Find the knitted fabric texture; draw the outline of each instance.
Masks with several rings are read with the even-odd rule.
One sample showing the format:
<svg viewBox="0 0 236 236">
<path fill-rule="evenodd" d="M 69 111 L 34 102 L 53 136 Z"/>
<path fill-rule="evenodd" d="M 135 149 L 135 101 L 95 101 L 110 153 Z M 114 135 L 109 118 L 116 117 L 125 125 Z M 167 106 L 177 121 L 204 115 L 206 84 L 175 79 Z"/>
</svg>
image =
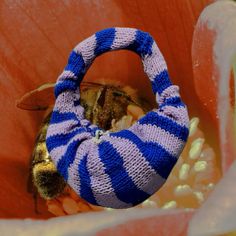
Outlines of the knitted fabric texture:
<svg viewBox="0 0 236 236">
<path fill-rule="evenodd" d="M 70 55 L 67 65 L 57 81 L 55 88 L 56 101 L 47 133 L 46 144 L 51 157 L 59 172 L 76 192 L 80 196 L 91 204 L 114 208 L 127 208 L 139 204 L 151 196 L 163 185 L 175 164 L 185 145 L 188 135 L 188 128 L 189 120 L 186 106 L 181 100 L 178 86 L 172 85 L 168 75 L 166 63 L 156 43 L 148 33 L 133 28 L 110 28 L 98 32 L 77 45 Z M 80 104 L 80 93 L 79 86 L 86 72 L 96 57 L 106 52 L 120 49 L 127 49 L 136 53 L 141 57 L 145 71 L 151 83 L 159 107 L 149 112 L 129 128 L 118 132 L 107 133 L 97 126 L 90 123 L 84 116 L 84 109 Z"/>
</svg>

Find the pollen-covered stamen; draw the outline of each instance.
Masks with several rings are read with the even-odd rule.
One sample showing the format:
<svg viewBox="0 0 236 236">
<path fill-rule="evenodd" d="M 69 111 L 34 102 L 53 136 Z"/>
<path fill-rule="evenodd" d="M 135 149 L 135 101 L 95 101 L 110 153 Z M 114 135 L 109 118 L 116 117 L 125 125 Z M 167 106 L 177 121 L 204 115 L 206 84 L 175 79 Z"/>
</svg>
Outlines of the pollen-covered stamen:
<svg viewBox="0 0 236 236">
<path fill-rule="evenodd" d="M 187 180 L 189 175 L 190 165 L 185 163 L 180 167 L 179 174 L 179 176 L 178 176 L 180 180 Z"/>
<path fill-rule="evenodd" d="M 205 140 L 202 138 L 196 138 L 198 139 L 194 140 L 194 142 L 192 142 L 190 151 L 189 152 L 189 158 L 192 159 L 197 159 L 199 156 L 202 150 L 202 146 L 203 146 Z"/>
<path fill-rule="evenodd" d="M 199 207 L 205 200 L 216 184 L 220 177 L 220 169 L 217 165 L 216 156 L 214 151 L 209 145 L 204 137 L 204 133 L 200 130 L 198 126 L 199 122 L 199 118 L 195 117 L 190 120 L 190 136 L 182 153 L 176 165 L 170 175 L 167 181 L 161 190 L 151 197 L 150 200 L 157 201 L 161 207 L 167 208 L 169 207 L 186 208 L 186 209 Z"/>
</svg>

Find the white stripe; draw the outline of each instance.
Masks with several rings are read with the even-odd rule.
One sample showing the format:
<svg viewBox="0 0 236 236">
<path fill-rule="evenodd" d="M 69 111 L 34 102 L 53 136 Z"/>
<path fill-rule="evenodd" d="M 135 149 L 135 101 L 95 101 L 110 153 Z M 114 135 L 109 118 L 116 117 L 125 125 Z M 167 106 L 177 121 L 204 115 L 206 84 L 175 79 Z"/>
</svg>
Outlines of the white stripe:
<svg viewBox="0 0 236 236">
<path fill-rule="evenodd" d="M 179 125 L 186 128 L 189 128 L 189 119 L 187 109 L 186 107 L 179 107 L 169 106 L 165 106 L 161 108 L 163 111 L 158 110 L 160 109 L 154 109 L 153 111 L 157 112 L 159 116 L 161 116 L 170 119 L 175 122 Z"/>
<path fill-rule="evenodd" d="M 80 195 L 80 182 L 79 169 L 79 165 L 83 157 L 89 152 L 91 143 L 91 140 L 85 140 L 80 146 L 77 151 L 76 154 L 75 158 L 72 164 L 69 166 L 68 171 L 68 179 L 67 181 L 70 186 L 75 190 L 78 195 Z"/>
<path fill-rule="evenodd" d="M 79 88 L 74 92 L 70 91 L 66 91 L 60 94 L 59 95 L 56 100 L 55 106 L 54 107 L 54 111 L 57 111 L 61 113 L 73 112 L 74 113 L 77 115 L 78 119 L 84 119 L 84 109 L 81 105 L 75 106 L 74 105 L 74 101 L 78 101 L 80 98 Z"/>
<path fill-rule="evenodd" d="M 109 136 L 111 137 L 104 137 L 104 139 L 110 142 L 120 155 L 123 159 L 124 163 L 124 166 L 123 166 L 125 170 L 131 178 L 136 186 L 141 190 L 151 195 L 157 191 L 164 183 L 166 180 L 159 175 L 149 164 L 147 160 L 145 158 L 140 152 L 136 145 L 132 143 L 133 142 L 129 140 L 124 138 Z"/>
<path fill-rule="evenodd" d="M 69 143 L 65 144 L 67 145 L 62 145 L 58 147 L 52 149 L 49 154 L 50 154 L 51 157 L 55 165 L 57 166 L 58 162 L 59 162 L 66 152 L 69 145 L 73 142 L 77 140 L 79 141 L 80 140 L 86 138 L 86 139 L 90 139 L 92 137 L 90 133 L 84 132 L 76 135 L 71 139 L 70 139 Z"/>
<path fill-rule="evenodd" d="M 48 129 L 48 134 L 47 138 L 48 138 L 54 135 L 67 134 L 75 131 L 75 129 L 81 128 L 78 125 L 78 121 L 74 120 L 67 120 L 59 123 L 51 124 L 50 125 Z"/>
<path fill-rule="evenodd" d="M 122 28 L 116 27 L 115 30 L 115 36 L 112 46 L 111 44 L 111 49 L 115 50 L 116 49 L 126 48 L 128 46 L 133 43 L 135 39 L 135 35 L 137 30 L 136 29 L 128 28 Z"/>
<path fill-rule="evenodd" d="M 70 79 L 74 79 L 76 81 L 77 80 L 77 76 L 75 76 L 75 75 L 72 71 L 66 70 L 64 70 L 58 78 L 58 81 L 62 81 L 60 82 L 64 81 L 69 78 Z"/>
<path fill-rule="evenodd" d="M 77 45 L 74 49 L 75 52 L 81 54 L 83 58 L 85 65 L 85 67 L 91 66 L 90 65 L 95 57 L 94 51 L 96 47 L 96 38 L 95 34 L 94 34 Z"/>
<path fill-rule="evenodd" d="M 165 70 L 167 70 L 167 66 L 165 61 L 164 58 L 155 42 L 153 42 L 152 49 L 152 54 L 150 55 L 146 55 L 143 61 L 144 70 L 147 75 L 152 82 L 156 76 Z"/>
<path fill-rule="evenodd" d="M 131 131 L 136 135 L 144 142 L 153 142 L 157 143 L 163 147 L 168 153 L 175 157 L 179 157 L 179 153 L 180 151 L 178 147 L 183 147 L 185 143 L 185 142 L 180 139 L 167 131 L 164 130 L 157 126 L 149 124 L 142 124 L 135 123 L 129 130 Z"/>
<path fill-rule="evenodd" d="M 165 100 L 172 97 L 180 97 L 179 91 L 179 87 L 175 85 L 172 85 L 170 86 L 162 91 L 163 92 L 159 95 L 157 91 L 156 96 L 156 100 L 159 105 L 162 105 Z"/>
</svg>

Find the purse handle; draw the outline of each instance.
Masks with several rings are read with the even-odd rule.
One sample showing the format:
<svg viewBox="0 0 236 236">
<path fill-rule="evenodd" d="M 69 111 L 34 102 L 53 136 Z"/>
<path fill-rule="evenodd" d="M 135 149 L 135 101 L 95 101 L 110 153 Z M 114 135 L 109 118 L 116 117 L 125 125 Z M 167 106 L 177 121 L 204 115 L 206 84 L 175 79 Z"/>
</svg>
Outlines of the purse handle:
<svg viewBox="0 0 236 236">
<path fill-rule="evenodd" d="M 55 88 L 56 100 L 47 134 L 46 142 L 49 153 L 59 172 L 73 189 L 84 199 L 92 204 L 115 208 L 127 208 L 143 202 L 161 187 L 170 173 L 183 149 L 188 136 L 188 128 L 189 120 L 186 106 L 180 98 L 178 86 L 172 85 L 168 75 L 166 63 L 156 43 L 148 33 L 133 28 L 110 28 L 98 32 L 77 45 L 70 55 L 67 65 L 57 81 Z M 135 52 L 141 57 L 145 72 L 151 82 L 153 91 L 160 107 L 149 112 L 128 129 L 113 133 L 105 132 L 97 126 L 90 123 L 84 116 L 84 109 L 80 104 L 80 95 L 79 86 L 88 69 L 96 57 L 106 52 L 120 49 L 127 49 Z"/>
</svg>

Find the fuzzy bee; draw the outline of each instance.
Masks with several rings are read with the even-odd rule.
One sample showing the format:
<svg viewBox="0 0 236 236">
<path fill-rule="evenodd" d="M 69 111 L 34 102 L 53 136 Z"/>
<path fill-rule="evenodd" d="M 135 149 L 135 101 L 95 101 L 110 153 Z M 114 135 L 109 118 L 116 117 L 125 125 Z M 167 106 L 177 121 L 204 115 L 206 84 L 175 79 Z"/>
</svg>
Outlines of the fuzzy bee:
<svg viewBox="0 0 236 236">
<path fill-rule="evenodd" d="M 128 86 L 113 85 L 88 82 L 81 83 L 81 103 L 85 110 L 85 117 L 93 123 L 106 130 L 116 131 L 119 129 L 127 128 L 135 120 L 127 116 L 127 107 L 130 106 L 130 110 L 132 114 L 132 106 L 140 110 L 142 106 L 145 112 L 151 108 L 144 99 L 140 99 L 136 91 Z M 33 186 L 43 199 L 53 199 L 62 193 L 67 184 L 57 171 L 48 153 L 45 140 L 48 126 L 50 119 L 53 106 L 55 102 L 53 92 L 54 84 L 46 84 L 24 95 L 17 103 L 17 107 L 26 110 L 36 111 L 37 110 L 45 110 L 47 115 L 45 117 L 43 121 L 36 140 L 30 164 L 30 176 L 29 184 L 33 183 Z"/>
</svg>

